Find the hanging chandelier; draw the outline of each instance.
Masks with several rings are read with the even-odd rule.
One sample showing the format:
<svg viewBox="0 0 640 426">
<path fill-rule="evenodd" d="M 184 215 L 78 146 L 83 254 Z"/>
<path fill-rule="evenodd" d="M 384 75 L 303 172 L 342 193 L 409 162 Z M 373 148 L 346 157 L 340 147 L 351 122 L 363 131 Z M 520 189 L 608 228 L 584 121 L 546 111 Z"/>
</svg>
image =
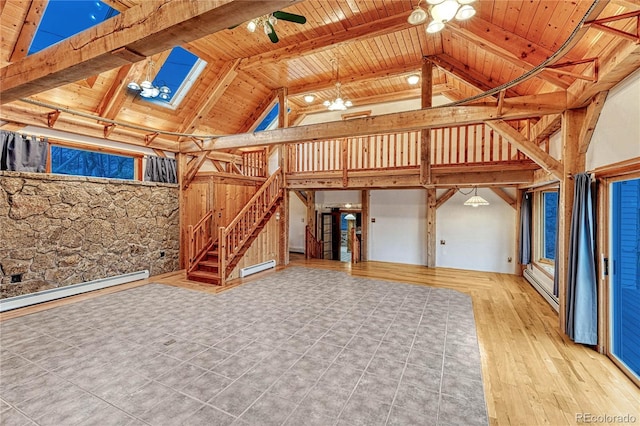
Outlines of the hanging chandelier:
<svg viewBox="0 0 640 426">
<path fill-rule="evenodd" d="M 332 60 L 332 63 L 336 63 L 336 90 L 337 94 L 335 100 L 324 100 L 323 105 L 330 111 L 343 111 L 348 108 L 353 106 L 353 104 L 350 100 L 346 100 L 341 97 L 341 84 L 339 80 L 339 62 L 335 60 Z"/>
<path fill-rule="evenodd" d="M 464 202 L 465 207 L 466 206 L 473 206 L 471 207 L 485 206 L 490 204 L 489 202 L 480 196 L 477 195 L 477 187 L 475 187 L 474 195 Z"/>
<path fill-rule="evenodd" d="M 469 19 L 475 15 L 476 11 L 472 5 L 477 0 L 425 0 L 429 5 L 428 10 L 433 20 L 428 24 L 426 29 L 427 33 L 436 33 L 442 30 L 447 22 L 455 19 L 459 21 Z M 424 0 L 419 0 L 416 6 L 409 16 L 407 20 L 411 25 L 418 25 L 427 21 L 428 14 L 419 4 Z"/>
<path fill-rule="evenodd" d="M 133 79 L 127 86 L 130 90 L 138 92 L 141 97 L 149 99 L 152 98 L 158 98 L 166 101 L 170 100 L 171 89 L 167 85 L 155 86 L 152 81 L 153 65 L 153 61 L 149 58 L 146 70 L 145 79 L 139 84 Z"/>
</svg>

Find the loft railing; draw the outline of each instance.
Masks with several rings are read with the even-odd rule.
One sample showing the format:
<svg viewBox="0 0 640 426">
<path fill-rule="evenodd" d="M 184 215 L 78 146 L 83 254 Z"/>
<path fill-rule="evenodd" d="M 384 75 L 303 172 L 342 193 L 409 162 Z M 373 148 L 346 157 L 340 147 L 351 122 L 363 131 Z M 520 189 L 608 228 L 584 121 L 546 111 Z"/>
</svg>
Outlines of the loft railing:
<svg viewBox="0 0 640 426">
<path fill-rule="evenodd" d="M 187 268 L 188 272 L 192 272 L 196 267 L 198 263 L 204 256 L 206 252 L 213 244 L 213 211 L 209 211 L 196 225 L 188 225 L 188 232 L 189 237 L 188 248 L 188 264 Z"/>
<path fill-rule="evenodd" d="M 308 226 L 306 226 L 305 231 L 305 258 L 309 259 L 310 258 L 322 258 L 323 256 L 322 245 L 322 241 L 318 240 L 313 234 Z"/>
<path fill-rule="evenodd" d="M 277 169 L 266 181 L 230 223 L 227 227 L 220 227 L 218 235 L 218 245 L 219 267 L 220 284 L 224 285 L 229 268 L 234 265 L 245 248 L 245 244 L 249 243 L 254 232 L 263 225 L 262 221 L 269 216 L 278 201 L 283 195 L 283 178 L 281 169 Z"/>
<path fill-rule="evenodd" d="M 420 166 L 421 132 L 417 131 L 402 132 L 337 139 L 294 143 L 288 145 L 288 161 L 289 173 L 332 172 L 343 170 L 355 171 L 359 170 L 416 168 Z M 451 127 L 431 129 L 431 167 L 443 166 L 503 162 L 528 159 L 523 153 L 513 148 L 508 141 L 484 124 L 474 124 Z"/>
<path fill-rule="evenodd" d="M 266 177 L 267 173 L 267 156 L 266 149 L 260 149 L 262 150 L 246 151 L 242 153 L 242 172 L 244 176 L 255 177 Z"/>
</svg>

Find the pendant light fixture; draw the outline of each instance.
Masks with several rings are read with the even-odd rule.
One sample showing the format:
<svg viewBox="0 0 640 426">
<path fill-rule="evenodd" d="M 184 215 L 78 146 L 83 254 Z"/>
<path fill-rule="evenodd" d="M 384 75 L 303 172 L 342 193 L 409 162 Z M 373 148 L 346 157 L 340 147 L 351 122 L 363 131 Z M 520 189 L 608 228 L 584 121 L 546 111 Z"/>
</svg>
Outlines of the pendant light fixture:
<svg viewBox="0 0 640 426">
<path fill-rule="evenodd" d="M 336 90 L 337 94 L 335 100 L 324 100 L 323 105 L 330 111 L 343 111 L 354 105 L 350 100 L 346 100 L 341 97 L 341 84 L 339 80 L 339 61 L 335 60 L 332 60 L 332 64 L 335 63 L 336 65 Z"/>
<path fill-rule="evenodd" d="M 464 202 L 465 207 L 466 206 L 473 206 L 471 207 L 485 206 L 490 204 L 489 202 L 480 196 L 477 195 L 477 187 L 475 187 L 474 195 Z"/>
<path fill-rule="evenodd" d="M 139 84 L 133 79 L 127 86 L 130 90 L 138 92 L 141 97 L 149 99 L 152 98 L 158 98 L 165 101 L 170 100 L 171 89 L 165 85 L 159 86 L 155 86 L 152 81 L 153 67 L 153 61 L 149 57 L 146 70 L 145 79 Z"/>
<path fill-rule="evenodd" d="M 445 27 L 445 23 L 454 19 L 461 21 L 471 18 L 476 14 L 476 9 L 471 5 L 477 0 L 425 0 L 429 5 L 428 12 L 433 20 L 428 24 L 426 29 L 427 33 L 436 33 L 440 31 Z M 417 5 L 407 19 L 410 24 L 417 25 L 424 23 L 427 19 L 427 12 L 419 5 L 423 0 L 419 0 Z"/>
</svg>

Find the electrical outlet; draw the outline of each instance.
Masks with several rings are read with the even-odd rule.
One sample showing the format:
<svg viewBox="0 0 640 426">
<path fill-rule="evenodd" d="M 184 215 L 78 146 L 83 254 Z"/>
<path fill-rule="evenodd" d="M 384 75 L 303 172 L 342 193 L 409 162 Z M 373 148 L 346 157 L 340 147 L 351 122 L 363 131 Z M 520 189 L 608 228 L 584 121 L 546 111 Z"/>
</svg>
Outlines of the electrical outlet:
<svg viewBox="0 0 640 426">
<path fill-rule="evenodd" d="M 507 263 L 511 263 L 512 261 L 512 257 L 508 257 L 507 261 L 509 262 Z"/>
<path fill-rule="evenodd" d="M 444 240 L 440 240 L 440 245 L 445 245 L 446 243 L 446 241 Z"/>
<path fill-rule="evenodd" d="M 165 251 L 160 251 L 160 258 L 161 258 L 165 257 Z"/>
<path fill-rule="evenodd" d="M 22 282 L 22 274 L 13 274 L 15 275 L 11 275 L 11 283 L 17 283 Z"/>
<path fill-rule="evenodd" d="M 301 218 L 301 222 L 304 223 L 305 219 L 304 221 L 304 218 Z"/>
</svg>

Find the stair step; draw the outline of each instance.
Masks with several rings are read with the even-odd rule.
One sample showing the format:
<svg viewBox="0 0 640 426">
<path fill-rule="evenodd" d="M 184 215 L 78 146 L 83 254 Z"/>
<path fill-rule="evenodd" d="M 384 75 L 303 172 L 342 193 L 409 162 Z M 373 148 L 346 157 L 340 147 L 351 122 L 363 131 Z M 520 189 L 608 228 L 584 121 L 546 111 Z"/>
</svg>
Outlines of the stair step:
<svg viewBox="0 0 640 426">
<path fill-rule="evenodd" d="M 220 285 L 220 277 L 218 273 L 209 272 L 209 271 L 196 270 L 188 273 L 187 279 L 191 280 L 211 284 Z"/>
<path fill-rule="evenodd" d="M 217 248 L 215 248 L 215 249 L 207 251 L 207 256 L 215 257 L 217 258 L 219 253 Z"/>
</svg>

